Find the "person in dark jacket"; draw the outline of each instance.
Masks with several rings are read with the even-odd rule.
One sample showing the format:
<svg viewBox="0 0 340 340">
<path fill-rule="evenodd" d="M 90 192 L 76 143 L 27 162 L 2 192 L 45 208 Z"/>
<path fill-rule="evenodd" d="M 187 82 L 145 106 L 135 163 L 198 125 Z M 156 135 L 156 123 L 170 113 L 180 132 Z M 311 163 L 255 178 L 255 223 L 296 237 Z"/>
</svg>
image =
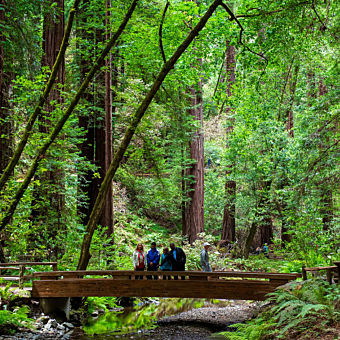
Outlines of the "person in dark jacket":
<svg viewBox="0 0 340 340">
<path fill-rule="evenodd" d="M 152 242 L 151 247 L 147 254 L 147 270 L 150 271 L 158 271 L 159 268 L 160 254 L 156 247 L 156 243 L 154 242 Z M 158 276 L 154 275 L 153 279 L 158 279 Z M 146 278 L 150 279 L 153 277 L 149 276 Z"/>
<path fill-rule="evenodd" d="M 174 243 L 170 243 L 170 247 L 171 249 L 170 254 L 172 262 L 172 271 L 185 271 L 186 258 L 186 254 L 184 252 L 182 248 L 176 247 Z M 181 276 L 181 279 L 184 280 L 185 278 L 185 276 Z M 174 276 L 174 279 L 176 280 L 179 278 L 176 276 Z"/>
</svg>

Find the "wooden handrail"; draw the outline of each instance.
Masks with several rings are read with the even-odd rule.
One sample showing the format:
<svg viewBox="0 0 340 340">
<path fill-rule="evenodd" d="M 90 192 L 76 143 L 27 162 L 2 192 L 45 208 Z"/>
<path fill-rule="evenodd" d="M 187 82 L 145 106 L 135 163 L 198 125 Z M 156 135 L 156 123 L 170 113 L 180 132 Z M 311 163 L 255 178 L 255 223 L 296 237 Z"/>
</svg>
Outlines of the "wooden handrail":
<svg viewBox="0 0 340 340">
<path fill-rule="evenodd" d="M 323 270 L 325 270 L 328 283 L 331 284 L 332 284 L 333 272 L 335 273 L 337 272 L 339 277 L 338 282 L 340 281 L 340 266 L 334 265 L 336 266 L 330 266 L 310 267 L 302 267 L 302 276 L 303 280 L 307 280 L 307 272 L 317 272 Z M 337 262 L 333 262 L 336 264 L 337 264 Z"/>
<path fill-rule="evenodd" d="M 24 275 L 27 268 L 27 266 L 52 266 L 53 271 L 57 271 L 57 262 L 32 262 L 27 261 L 23 262 L 16 262 L 4 263 L 0 263 L 0 273 L 1 275 L 1 270 L 19 270 L 19 275 L 15 276 L 1 276 L 5 279 L 10 280 L 14 278 L 19 280 L 19 288 L 21 289 L 23 286 L 24 281 L 32 278 L 34 276 L 30 275 Z"/>
<path fill-rule="evenodd" d="M 313 271 L 328 270 L 328 269 L 332 270 L 332 271 L 337 269 L 337 266 L 324 266 L 322 267 L 305 267 L 304 270 L 307 271 Z"/>
<path fill-rule="evenodd" d="M 190 277 L 229 278 L 242 278 L 259 279 L 282 280 L 294 280 L 302 275 L 298 273 L 274 273 L 252 272 L 224 271 L 226 272 L 212 272 L 190 271 L 125 271 L 103 270 L 80 270 L 76 271 L 65 271 L 43 272 L 39 272 L 33 273 L 34 278 L 44 277 L 44 279 L 51 277 L 59 277 L 63 276 L 65 278 L 69 277 L 72 278 L 79 276 L 82 277 L 87 275 L 104 276 L 113 276 L 117 277 L 122 276 L 147 276 L 152 275 L 183 276 Z"/>
<path fill-rule="evenodd" d="M 52 265 L 57 265 L 58 262 L 11 262 L 9 263 L 0 263 L 0 266 L 9 267 L 7 266 L 24 265 Z"/>
</svg>

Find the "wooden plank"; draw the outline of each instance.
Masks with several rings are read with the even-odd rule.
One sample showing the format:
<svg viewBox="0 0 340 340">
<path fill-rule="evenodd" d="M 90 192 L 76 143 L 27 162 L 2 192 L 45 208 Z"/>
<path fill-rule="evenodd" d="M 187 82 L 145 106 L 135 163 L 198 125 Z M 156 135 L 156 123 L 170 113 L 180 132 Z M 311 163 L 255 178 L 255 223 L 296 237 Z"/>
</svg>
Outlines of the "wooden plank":
<svg viewBox="0 0 340 340">
<path fill-rule="evenodd" d="M 20 279 L 20 277 L 18 276 L 0 276 L 0 279 L 7 281 L 19 281 Z"/>
<path fill-rule="evenodd" d="M 8 267 L 0 266 L 0 270 L 18 270 L 21 268 L 17 267 Z"/>
<path fill-rule="evenodd" d="M 19 288 L 22 289 L 24 281 L 23 277 L 24 278 L 25 267 L 26 269 L 25 265 L 20 265 L 20 267 L 19 265 L 20 269 L 19 278 L 20 276 L 19 283 Z"/>
<path fill-rule="evenodd" d="M 238 272 L 234 271 L 226 272 L 211 272 L 209 273 L 197 271 L 191 271 L 179 272 L 175 271 L 167 272 L 159 271 L 155 272 L 147 271 L 142 272 L 128 271 L 120 271 L 98 270 L 87 270 L 85 271 L 63 271 L 45 272 L 41 272 L 33 273 L 34 277 L 38 277 L 42 276 L 46 277 L 51 276 L 56 277 L 54 276 L 73 277 L 76 275 L 80 276 L 93 275 L 101 276 L 105 275 L 116 276 L 133 276 L 138 275 L 142 276 L 153 275 L 164 275 L 193 277 L 195 276 L 202 277 L 221 278 L 225 277 L 234 278 L 241 278 L 264 279 L 283 279 L 294 280 L 298 277 L 301 277 L 301 274 L 295 273 L 273 273 L 251 272 Z"/>
<path fill-rule="evenodd" d="M 337 268 L 337 266 L 324 266 L 322 267 L 308 267 L 304 268 L 306 272 L 307 271 L 315 271 L 326 270 L 330 270 L 335 271 Z"/>
<path fill-rule="evenodd" d="M 162 280 L 122 280 L 100 279 L 75 279 L 71 280 L 55 280 L 33 281 L 32 297 L 36 298 L 51 297 L 78 297 L 101 296 L 120 296 L 143 297 L 177 297 L 200 298 L 219 298 L 232 299 L 255 300 L 264 300 L 266 294 L 274 291 L 279 285 L 272 282 L 259 281 L 255 280 L 251 281 L 238 280 L 222 281 L 200 281 Z"/>
</svg>

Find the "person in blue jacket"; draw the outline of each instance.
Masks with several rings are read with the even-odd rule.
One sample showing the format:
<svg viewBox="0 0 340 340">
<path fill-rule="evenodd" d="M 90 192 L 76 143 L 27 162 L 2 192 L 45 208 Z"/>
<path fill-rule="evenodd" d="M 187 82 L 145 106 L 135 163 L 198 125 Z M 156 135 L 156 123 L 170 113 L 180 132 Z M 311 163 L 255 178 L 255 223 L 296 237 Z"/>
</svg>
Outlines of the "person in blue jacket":
<svg viewBox="0 0 340 340">
<path fill-rule="evenodd" d="M 150 271 L 158 271 L 159 268 L 160 254 L 156 247 L 156 243 L 154 242 L 152 242 L 151 247 L 147 254 L 147 270 Z M 153 278 L 155 278 L 153 279 L 158 279 L 158 276 L 154 275 Z M 152 277 L 151 276 L 146 277 L 149 279 L 151 279 Z"/>
</svg>

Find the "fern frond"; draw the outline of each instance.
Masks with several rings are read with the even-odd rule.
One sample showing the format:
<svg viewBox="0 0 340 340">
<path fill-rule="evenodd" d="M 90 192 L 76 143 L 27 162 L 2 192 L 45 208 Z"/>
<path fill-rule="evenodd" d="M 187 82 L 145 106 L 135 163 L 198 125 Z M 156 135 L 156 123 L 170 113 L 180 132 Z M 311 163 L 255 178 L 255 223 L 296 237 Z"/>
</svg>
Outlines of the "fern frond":
<svg viewBox="0 0 340 340">
<path fill-rule="evenodd" d="M 298 315 L 297 317 L 299 317 L 303 318 L 308 314 L 315 314 L 317 311 L 327 309 L 327 306 L 326 306 L 322 304 L 316 304 L 318 305 L 311 304 L 307 304 L 303 306 L 301 311 Z"/>
</svg>

